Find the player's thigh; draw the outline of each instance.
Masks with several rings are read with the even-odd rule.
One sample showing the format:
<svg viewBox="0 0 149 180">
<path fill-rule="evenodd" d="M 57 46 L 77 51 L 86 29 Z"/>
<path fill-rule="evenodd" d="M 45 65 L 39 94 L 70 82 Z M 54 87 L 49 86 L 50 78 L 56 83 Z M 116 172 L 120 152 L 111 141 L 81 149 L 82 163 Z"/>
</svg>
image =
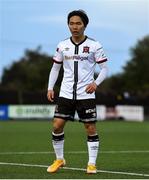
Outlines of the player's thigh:
<svg viewBox="0 0 149 180">
<path fill-rule="evenodd" d="M 79 100 L 77 101 L 77 105 L 76 107 L 79 118 L 81 122 L 88 123 L 92 123 L 96 122 L 96 115 L 97 117 L 96 108 L 96 104 L 95 99 L 86 99 L 84 100 Z"/>
<path fill-rule="evenodd" d="M 54 118 L 58 118 L 66 120 L 72 120 L 74 119 L 75 109 L 75 104 L 73 100 L 61 97 L 58 99 L 58 100 L 55 111 Z"/>
</svg>

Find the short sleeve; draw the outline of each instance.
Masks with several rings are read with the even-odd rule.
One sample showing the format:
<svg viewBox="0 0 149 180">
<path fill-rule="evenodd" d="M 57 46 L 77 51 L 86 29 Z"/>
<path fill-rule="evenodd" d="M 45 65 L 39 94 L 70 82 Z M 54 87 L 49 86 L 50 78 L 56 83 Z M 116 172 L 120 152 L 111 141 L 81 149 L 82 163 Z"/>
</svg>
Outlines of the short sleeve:
<svg viewBox="0 0 149 180">
<path fill-rule="evenodd" d="M 62 50 L 60 42 L 57 47 L 56 51 L 53 57 L 53 61 L 56 63 L 60 63 L 59 64 L 63 62 L 63 57 Z"/>
<path fill-rule="evenodd" d="M 95 59 L 96 63 L 102 63 L 108 60 L 107 59 L 107 58 L 101 45 L 99 42 L 97 42 L 95 52 Z"/>
</svg>

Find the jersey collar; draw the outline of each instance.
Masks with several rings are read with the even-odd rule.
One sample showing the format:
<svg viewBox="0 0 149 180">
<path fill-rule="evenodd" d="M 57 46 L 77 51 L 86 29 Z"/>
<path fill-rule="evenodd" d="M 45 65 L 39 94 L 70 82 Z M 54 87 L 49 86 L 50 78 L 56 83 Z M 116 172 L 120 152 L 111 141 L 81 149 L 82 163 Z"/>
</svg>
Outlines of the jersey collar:
<svg viewBox="0 0 149 180">
<path fill-rule="evenodd" d="M 78 44 L 75 43 L 72 39 L 72 37 L 70 37 L 70 41 L 76 46 L 78 46 L 85 42 L 88 37 L 86 35 L 83 41 L 82 41 Z"/>
</svg>

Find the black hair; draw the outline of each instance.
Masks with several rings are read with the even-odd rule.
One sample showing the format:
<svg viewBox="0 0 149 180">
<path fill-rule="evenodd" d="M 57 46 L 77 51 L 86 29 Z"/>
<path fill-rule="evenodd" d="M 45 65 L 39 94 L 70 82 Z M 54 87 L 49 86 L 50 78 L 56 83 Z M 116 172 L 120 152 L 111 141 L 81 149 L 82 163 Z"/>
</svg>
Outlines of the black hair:
<svg viewBox="0 0 149 180">
<path fill-rule="evenodd" d="M 89 22 L 89 19 L 85 11 L 81 10 L 75 10 L 71 12 L 68 14 L 67 21 L 68 25 L 69 23 L 69 21 L 72 16 L 79 16 L 83 22 L 84 26 L 86 27 Z"/>
</svg>

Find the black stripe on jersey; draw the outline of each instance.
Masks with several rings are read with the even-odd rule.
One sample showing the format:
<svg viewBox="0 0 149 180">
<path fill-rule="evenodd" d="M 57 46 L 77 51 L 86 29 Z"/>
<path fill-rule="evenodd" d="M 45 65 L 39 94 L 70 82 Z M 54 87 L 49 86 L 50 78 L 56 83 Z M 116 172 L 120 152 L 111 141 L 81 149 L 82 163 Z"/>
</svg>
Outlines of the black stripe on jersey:
<svg viewBox="0 0 149 180">
<path fill-rule="evenodd" d="M 74 61 L 74 78 L 73 93 L 73 100 L 76 100 L 77 96 L 77 92 L 76 94 L 77 89 L 78 75 L 78 61 Z M 83 41 L 82 41 L 78 44 L 75 43 L 72 39 L 72 37 L 70 38 L 71 42 L 75 45 L 75 49 L 74 54 L 78 54 L 79 52 L 79 45 L 80 45 L 85 42 L 88 37 L 86 35 Z"/>
<path fill-rule="evenodd" d="M 105 59 L 95 62 L 99 64 L 107 61 L 107 59 Z"/>
<path fill-rule="evenodd" d="M 76 92 L 77 88 L 78 76 L 78 61 L 74 61 L 74 79 L 73 92 L 73 99 L 76 100 Z"/>
<path fill-rule="evenodd" d="M 75 50 L 74 54 L 78 54 L 79 48 L 79 46 L 77 45 L 75 45 Z"/>
<path fill-rule="evenodd" d="M 83 41 L 82 41 L 78 44 L 77 44 L 72 40 L 72 36 L 70 39 L 71 41 L 75 46 L 75 50 L 74 54 L 78 54 L 79 50 L 79 45 L 80 45 L 85 42 L 88 37 L 86 35 Z"/>
</svg>

